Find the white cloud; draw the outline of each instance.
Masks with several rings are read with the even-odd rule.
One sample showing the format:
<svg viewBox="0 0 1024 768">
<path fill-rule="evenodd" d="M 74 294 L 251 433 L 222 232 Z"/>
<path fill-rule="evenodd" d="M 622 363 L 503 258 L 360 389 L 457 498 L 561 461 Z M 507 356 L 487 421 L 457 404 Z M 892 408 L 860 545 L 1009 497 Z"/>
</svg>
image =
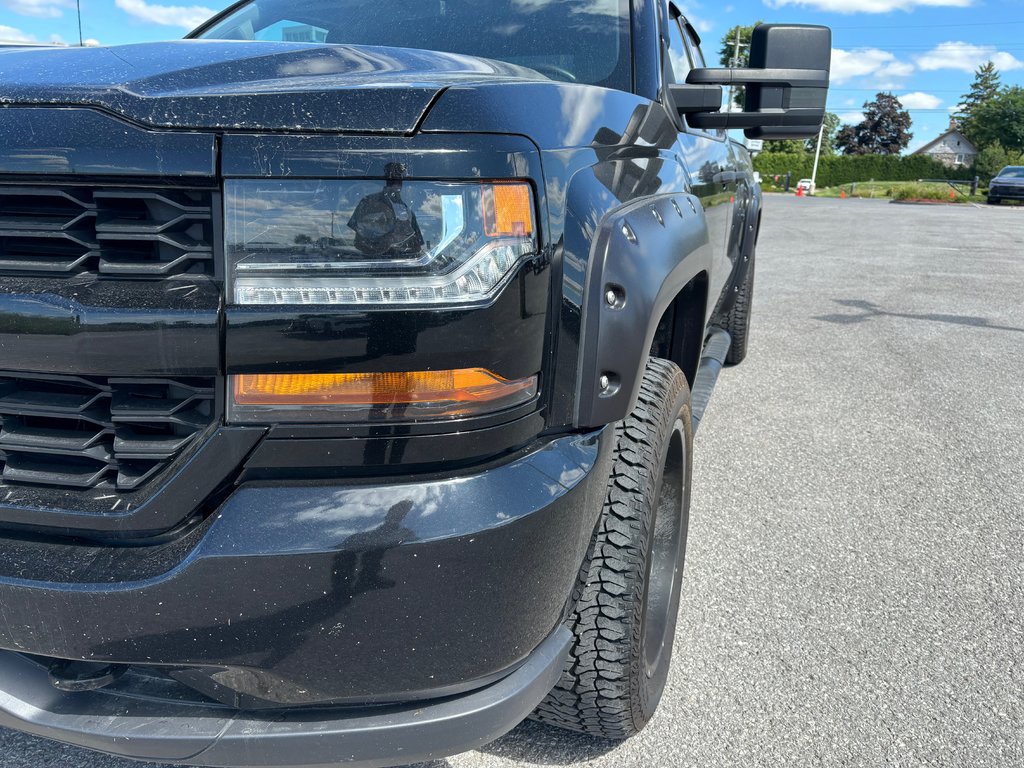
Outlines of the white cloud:
<svg viewBox="0 0 1024 768">
<path fill-rule="evenodd" d="M 88 38 L 83 41 L 83 45 L 86 47 L 98 47 L 102 45 L 99 41 L 93 38 Z"/>
<path fill-rule="evenodd" d="M 858 124 L 864 120 L 864 113 L 861 111 L 853 111 L 849 112 L 838 113 L 841 124 L 850 124 L 854 125 Z"/>
<path fill-rule="evenodd" d="M 691 13 L 687 18 L 700 35 L 703 36 L 707 34 L 713 30 L 714 26 L 711 22 L 701 18 L 694 18 Z"/>
<path fill-rule="evenodd" d="M 800 6 L 809 7 L 821 10 L 847 14 L 858 13 L 888 13 L 894 11 L 910 11 L 918 7 L 967 7 L 973 5 L 973 0 L 764 0 L 769 7 L 777 8 L 788 6 Z"/>
<path fill-rule="evenodd" d="M 914 71 L 914 65 L 908 62 L 894 60 L 879 68 L 876 74 L 883 77 L 894 78 L 904 78 L 910 76 Z"/>
<path fill-rule="evenodd" d="M 215 11 L 211 9 L 199 6 L 168 6 L 148 3 L 143 0 L 115 0 L 116 6 L 127 13 L 141 20 L 161 25 L 180 27 L 188 29 L 194 28 L 214 15 Z"/>
<path fill-rule="evenodd" d="M 0 25 L 0 42 L 15 43 L 27 43 L 35 40 L 32 36 L 25 33 L 20 30 L 10 26 Z"/>
<path fill-rule="evenodd" d="M 75 8 L 75 0 L 0 0 L 1 5 L 20 15 L 41 18 L 57 18 L 62 16 L 65 9 Z"/>
<path fill-rule="evenodd" d="M 867 48 L 848 51 L 840 49 L 832 49 L 830 80 L 833 84 L 840 84 L 858 77 L 876 77 L 888 85 L 894 78 L 908 77 L 914 69 L 912 64 L 898 60 L 893 53 L 875 48 Z"/>
<path fill-rule="evenodd" d="M 714 24 L 703 17 L 703 13 L 698 13 L 694 10 L 699 6 L 693 5 L 689 5 L 686 14 L 686 18 L 702 37 L 702 38 L 714 28 Z M 702 39 L 702 45 L 706 48 L 709 41 L 706 39 Z"/>
<path fill-rule="evenodd" d="M 703 8 L 704 4 L 698 0 L 688 0 L 685 5 L 685 14 L 686 18 L 702 37 L 708 34 L 714 28 L 714 24 L 704 17 Z M 619 12 L 619 8 L 617 0 L 610 0 L 610 6 L 607 12 L 609 16 L 616 17 Z M 703 40 L 704 47 L 708 48 L 708 40 Z M 731 12 L 727 9 L 724 9 L 726 13 Z"/>
<path fill-rule="evenodd" d="M 942 100 L 934 95 L 918 91 L 917 91 L 898 96 L 898 98 L 905 109 L 936 109 L 942 104 Z"/>
<path fill-rule="evenodd" d="M 971 73 L 984 63 L 992 61 L 1000 71 L 1006 71 L 1024 68 L 1024 63 L 1008 52 L 1000 51 L 994 46 L 977 45 L 959 41 L 942 42 L 930 51 L 916 58 L 918 66 L 923 70 L 953 69 Z"/>
</svg>

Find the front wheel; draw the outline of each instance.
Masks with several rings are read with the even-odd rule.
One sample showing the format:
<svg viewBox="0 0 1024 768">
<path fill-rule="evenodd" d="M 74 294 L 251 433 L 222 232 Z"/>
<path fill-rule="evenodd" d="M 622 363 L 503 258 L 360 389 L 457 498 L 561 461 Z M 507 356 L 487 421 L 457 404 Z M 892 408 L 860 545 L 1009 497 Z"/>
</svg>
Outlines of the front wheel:
<svg viewBox="0 0 1024 768">
<path fill-rule="evenodd" d="M 1000 205 L 1002 201 L 1001 198 L 993 197 L 990 196 L 986 198 L 989 205 Z"/>
<path fill-rule="evenodd" d="M 655 713 L 667 679 L 675 632 L 687 534 L 691 471 L 692 430 L 688 386 L 682 371 L 671 361 L 652 358 L 645 371 L 638 402 L 632 413 L 615 428 L 616 447 L 605 503 L 575 590 L 570 626 L 576 636 L 561 680 L 533 714 L 534 719 L 602 738 L 625 739 L 639 732 Z"/>
</svg>

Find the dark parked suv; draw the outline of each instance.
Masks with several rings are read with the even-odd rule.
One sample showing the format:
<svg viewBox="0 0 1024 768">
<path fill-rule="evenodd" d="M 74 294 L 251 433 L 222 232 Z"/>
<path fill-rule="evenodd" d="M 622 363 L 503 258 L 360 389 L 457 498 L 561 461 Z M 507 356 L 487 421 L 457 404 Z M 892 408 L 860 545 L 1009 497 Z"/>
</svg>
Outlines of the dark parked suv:
<svg viewBox="0 0 1024 768">
<path fill-rule="evenodd" d="M 816 136 L 823 116 L 831 41 L 825 28 L 767 25 L 754 30 L 749 69 L 706 69 L 695 32 L 675 5 L 655 1 L 253 0 L 235 5 L 183 41 L 115 48 L 0 51 L 0 719 L 1 725 L 128 757 L 207 766 L 394 765 L 457 752 L 494 739 L 527 716 L 604 737 L 625 738 L 644 727 L 662 695 L 672 649 L 687 529 L 693 435 L 721 367 L 746 355 L 761 199 L 745 148 L 727 138 L 728 127 L 762 139 Z M 722 113 L 722 83 L 746 85 L 746 110 Z"/>
<path fill-rule="evenodd" d="M 996 205 L 1001 204 L 1003 200 L 1013 200 L 1024 201 L 1024 166 L 1006 166 L 990 181 L 987 197 L 987 203 Z"/>
</svg>

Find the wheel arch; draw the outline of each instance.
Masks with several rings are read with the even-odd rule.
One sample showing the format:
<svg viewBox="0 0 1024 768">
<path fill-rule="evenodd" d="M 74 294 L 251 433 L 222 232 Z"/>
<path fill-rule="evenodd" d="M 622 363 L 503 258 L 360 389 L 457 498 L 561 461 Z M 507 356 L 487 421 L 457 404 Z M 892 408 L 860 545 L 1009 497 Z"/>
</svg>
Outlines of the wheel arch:
<svg viewBox="0 0 1024 768">
<path fill-rule="evenodd" d="M 656 324 L 654 337 L 649 352 L 650 356 L 669 360 L 678 365 L 686 377 L 688 385 L 692 391 L 700 361 L 706 328 L 706 318 L 709 289 L 707 272 L 701 272 L 686 284 L 673 299 Z"/>
<path fill-rule="evenodd" d="M 653 349 L 680 363 L 690 382 L 695 375 L 707 317 L 708 285 L 712 253 L 707 225 L 699 199 L 685 193 L 652 196 L 609 212 L 594 238 L 584 294 L 581 355 L 577 383 L 576 426 L 593 427 L 622 420 L 635 406 L 643 372 Z"/>
</svg>

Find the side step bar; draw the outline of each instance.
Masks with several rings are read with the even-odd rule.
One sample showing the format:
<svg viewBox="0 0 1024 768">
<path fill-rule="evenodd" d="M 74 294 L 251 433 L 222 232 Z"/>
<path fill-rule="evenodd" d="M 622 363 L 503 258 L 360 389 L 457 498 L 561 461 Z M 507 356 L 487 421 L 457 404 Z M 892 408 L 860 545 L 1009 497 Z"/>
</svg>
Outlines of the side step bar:
<svg viewBox="0 0 1024 768">
<path fill-rule="evenodd" d="M 691 405 L 693 432 L 697 432 L 700 422 L 710 401 L 713 391 L 731 345 L 731 335 L 726 331 L 719 328 L 713 328 L 706 341 L 691 393 Z"/>
</svg>

